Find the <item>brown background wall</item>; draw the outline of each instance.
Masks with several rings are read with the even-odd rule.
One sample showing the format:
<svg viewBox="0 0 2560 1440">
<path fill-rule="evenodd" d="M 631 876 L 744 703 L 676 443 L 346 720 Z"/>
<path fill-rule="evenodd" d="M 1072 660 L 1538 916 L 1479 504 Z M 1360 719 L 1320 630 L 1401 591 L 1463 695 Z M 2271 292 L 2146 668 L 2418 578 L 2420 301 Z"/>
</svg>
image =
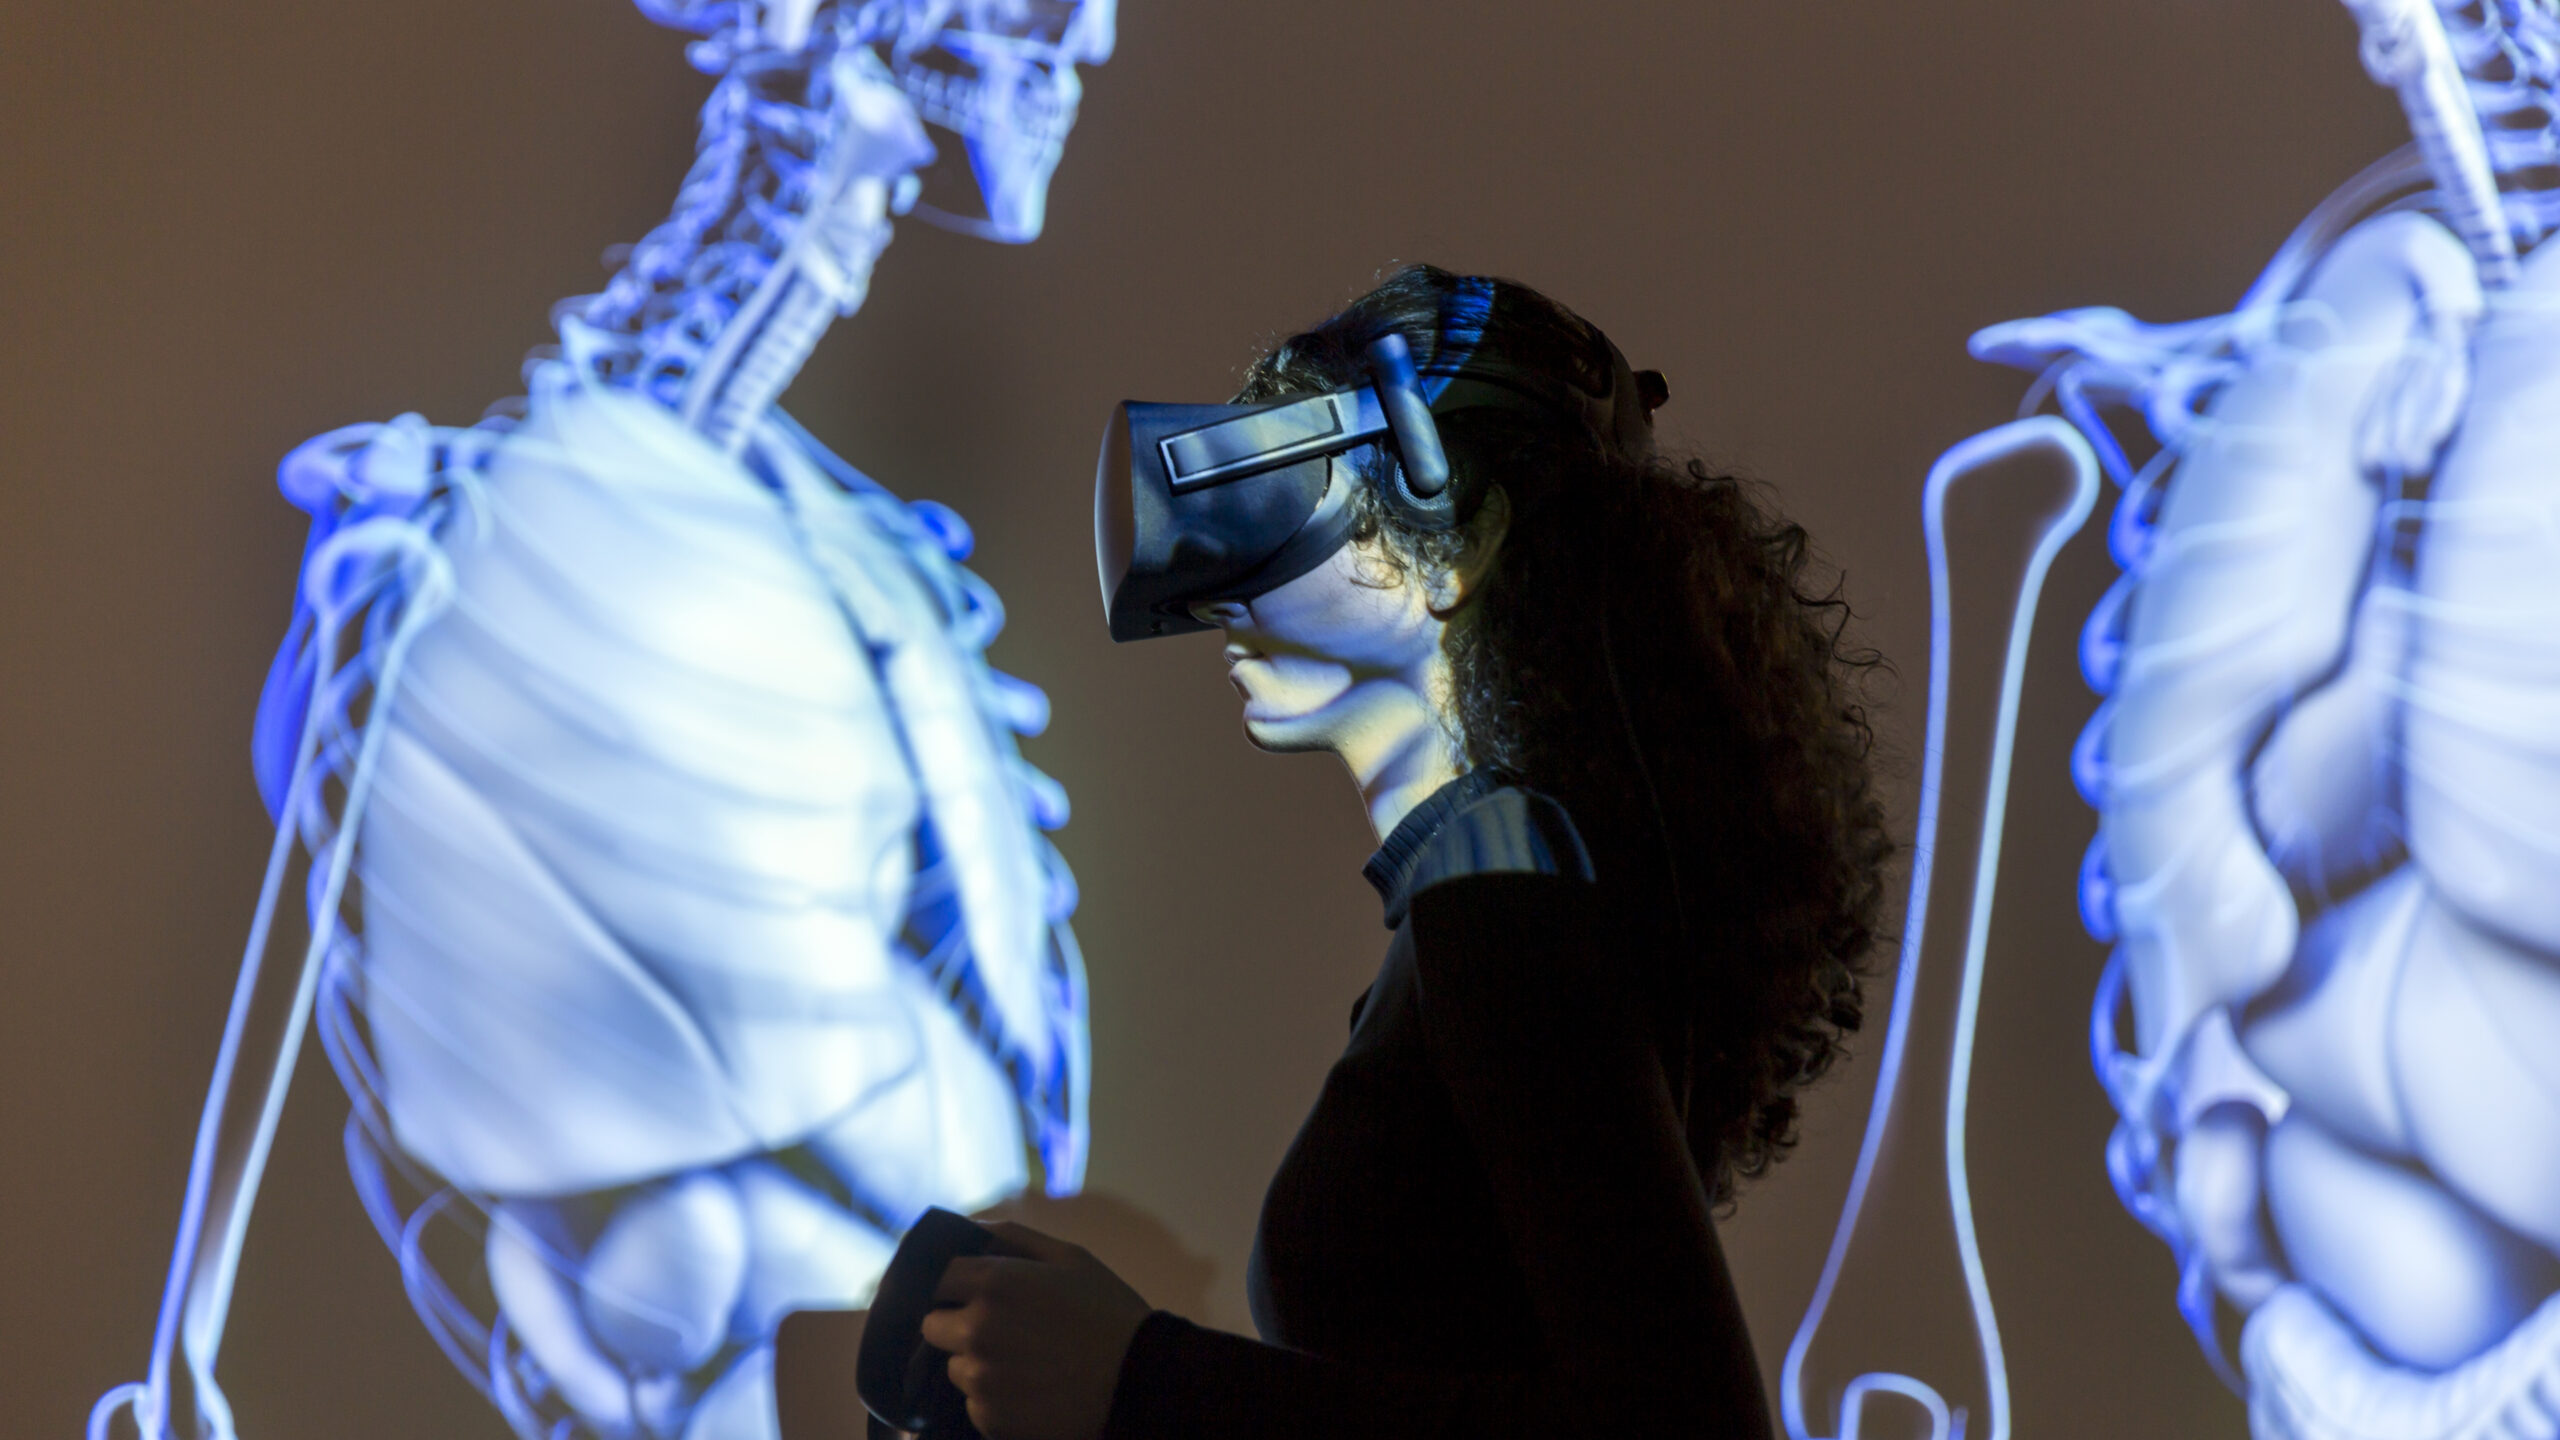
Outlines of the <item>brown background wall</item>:
<svg viewBox="0 0 2560 1440">
<path fill-rule="evenodd" d="M 1382 939 L 1356 869 L 1371 841 L 1331 761 L 1252 754 L 1206 642 L 1113 649 L 1099 627 L 1085 517 L 1093 440 L 1113 400 L 1218 396 L 1260 341 L 1321 315 L 1397 260 L 1514 274 L 1570 301 L 1671 380 L 1670 434 L 1774 482 L 1847 573 L 1869 637 L 1906 671 L 1887 737 L 1915 753 L 1927 632 L 1915 495 L 1940 448 L 2009 414 L 2022 379 L 1966 360 L 1964 335 L 1994 320 L 2100 301 L 2163 319 L 2223 310 L 2308 205 L 2403 134 L 2389 98 L 2361 78 L 2349 19 L 2328 0 L 1945 0 L 1935 4 L 1126 3 L 1120 56 L 1094 75 L 1043 242 L 1008 251 L 909 225 L 882 261 L 870 308 L 837 331 L 791 395 L 811 427 L 898 490 L 956 504 L 1015 617 L 996 659 L 1051 691 L 1059 718 L 1030 753 L 1071 788 L 1097 1051 L 1093 1182 L 1205 1263 L 1205 1318 L 1241 1326 L 1241 1261 L 1263 1182 L 1309 1100 Z M 412 409 L 458 424 L 509 392 L 552 298 L 595 288 L 598 250 L 653 223 L 685 165 L 701 86 L 669 36 L 615 0 L 194 4 L 97 3 L 0 9 L 0 467 L 0 1433 L 70 1436 L 93 1395 L 142 1365 L 196 1112 L 266 845 L 244 752 L 259 679 L 288 607 L 302 526 L 270 486 L 275 459 L 317 430 Z M 2036 642 L 1975 1093 L 1976 1188 L 2026 1436 L 2241 1435 L 2245 1424 L 2175 1324 L 2167 1256 L 2114 1206 L 2098 1162 L 2109 1115 L 2083 1062 L 2083 1008 L 2101 956 L 2074 923 L 2070 877 L 2092 824 L 2064 779 L 2067 743 L 2088 710 L 2070 641 L 2110 572 L 2093 530 L 2059 564 Z M 250 1440 L 502 1436 L 413 1322 L 339 1168 L 341 1096 L 308 1056 L 249 1253 L 225 1369 Z M 1773 1367 L 1816 1276 L 1872 1080 L 1861 1064 L 1815 1097 L 1801 1155 L 1751 1194 L 1726 1232 L 1766 1363 Z"/>
</svg>

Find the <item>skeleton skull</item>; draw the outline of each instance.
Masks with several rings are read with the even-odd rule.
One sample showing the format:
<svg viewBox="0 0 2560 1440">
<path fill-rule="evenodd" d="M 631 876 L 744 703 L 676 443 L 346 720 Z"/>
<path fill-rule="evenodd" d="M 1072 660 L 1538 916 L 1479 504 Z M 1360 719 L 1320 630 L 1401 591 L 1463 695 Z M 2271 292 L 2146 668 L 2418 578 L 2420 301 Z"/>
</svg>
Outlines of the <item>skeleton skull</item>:
<svg viewBox="0 0 2560 1440">
<path fill-rule="evenodd" d="M 1043 227 L 1048 185 L 1075 119 L 1082 92 L 1075 65 L 1106 61 L 1115 43 L 1115 0 L 888 0 L 877 0 L 870 10 L 898 12 L 899 23 L 886 58 L 923 120 L 958 137 L 966 148 L 983 217 L 927 202 L 916 205 L 913 213 L 936 224 L 1010 244 L 1035 240 Z"/>
</svg>

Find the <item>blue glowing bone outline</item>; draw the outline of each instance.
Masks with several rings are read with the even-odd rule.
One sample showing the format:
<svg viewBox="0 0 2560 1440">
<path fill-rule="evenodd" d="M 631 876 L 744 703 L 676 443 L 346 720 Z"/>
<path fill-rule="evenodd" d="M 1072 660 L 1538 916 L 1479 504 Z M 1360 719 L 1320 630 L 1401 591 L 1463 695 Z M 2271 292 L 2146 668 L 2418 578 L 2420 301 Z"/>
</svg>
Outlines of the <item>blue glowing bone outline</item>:
<svg viewBox="0 0 2560 1440">
<path fill-rule="evenodd" d="M 2053 560 L 2093 512 L 2100 487 L 2098 461 L 2078 431 L 2055 417 L 2037 415 L 1970 437 L 1946 451 L 1932 467 L 1923 492 L 1923 528 L 1931 582 L 1931 669 L 1924 763 L 1904 940 L 1876 1089 L 1853 1177 L 1819 1281 L 1782 1364 L 1781 1419 L 1790 1440 L 1818 1440 L 1808 1423 L 1803 1371 L 1846 1263 L 1906 1079 L 1905 1058 L 1919 985 L 1928 893 L 1935 872 L 1947 720 L 1951 610 L 1943 500 L 1954 482 L 1977 469 L 2036 447 L 2050 447 L 2069 459 L 2076 484 L 2066 509 L 2047 523 L 2029 558 L 2008 627 L 1985 793 L 1983 831 L 1975 861 L 1954 1042 L 1946 1083 L 1947 1123 L 1942 1139 L 1950 1215 L 1989 1393 L 1990 1429 L 1980 1440 L 2007 1440 L 2010 1428 L 2006 1365 L 1975 1228 L 1964 1145 L 1970 1073 L 2024 673 L 2036 604 Z M 1962 1440 L 1964 1422 L 1925 1378 L 1866 1371 L 1848 1381 L 1837 1401 L 1844 1422 L 1835 1440 L 1856 1440 L 1865 1395 L 1895 1393 L 1917 1403 L 1930 1417 L 1934 1440 Z"/>
<path fill-rule="evenodd" d="M 2396 92 L 2415 138 L 2333 192 L 2287 239 L 2230 316 L 2159 326 L 2095 307 L 1990 327 L 1970 343 L 1975 355 L 2038 372 L 2021 413 L 2050 397 L 2093 444 L 2123 493 L 2109 527 L 2109 553 L 2123 572 L 2081 632 L 2081 672 L 2103 701 L 2070 756 L 2077 788 L 2105 816 L 2126 796 L 2108 744 L 2130 645 L 2126 627 L 2158 554 L 2180 543 L 2159 512 L 2172 475 L 2212 433 L 2220 390 L 2287 356 L 2286 324 L 2317 334 L 2338 321 L 2312 293 L 2318 266 L 2372 266 L 2391 232 L 2407 243 L 2392 259 L 2420 310 L 2399 342 L 2399 365 L 2358 409 L 2329 419 L 2339 434 L 2353 427 L 2355 465 L 2383 498 L 2350 615 L 2422 612 L 2419 558 L 2434 542 L 2446 478 L 2477 485 L 2512 438 L 2535 433 L 2514 410 L 2477 430 L 2464 419 L 2488 401 L 2472 369 L 2503 345 L 2510 375 L 2521 343 L 2550 343 L 2550 234 L 2560 218 L 2560 10 L 2548 0 L 2510 0 L 2472 8 L 2413 0 L 2351 0 L 2369 75 Z M 2231 978 L 2200 1017 L 2146 1015 L 2133 1002 L 2116 870 L 2103 829 L 2081 865 L 2081 916 L 2091 937 L 2114 946 L 2091 997 L 2088 1058 L 2120 1119 L 2107 1142 L 2107 1175 L 2126 1210 L 2168 1245 L 2179 1272 L 2175 1304 L 2215 1371 L 2248 1399 L 2260 1440 L 2397 1432 L 2424 1438 L 2546 1423 L 2552 1355 L 2560 1355 L 2560 1296 L 2457 1366 L 2390 1359 L 2319 1296 L 2297 1257 L 2250 1256 L 2188 1213 L 2189 1120 L 2213 1108 L 2254 1115 L 2262 1136 L 2303 1108 L 2283 1074 L 2261 1074 L 2239 1036 L 2259 981 Z M 2340 894 L 2376 891 L 2415 855 L 2396 799 L 2381 806 L 2402 854 L 2348 852 L 2348 864 L 2374 870 L 2336 895 L 2324 879 L 2293 879 L 2301 901 L 2334 918 Z M 2102 406 L 2138 412 L 2159 450 L 2135 467 L 2102 416 Z M 2261 1228 L 2273 1221 L 2263 1140 L 2250 1147 L 2250 1213 Z M 2312 676 L 2262 724 L 2272 744 L 2293 707 L 2336 676 Z M 2237 1369 L 2219 1327 L 2224 1299 L 2246 1315 Z M 2252 789 L 2249 818 L 2271 860 L 2285 852 Z M 2337 650 L 2337 672 L 2365 663 L 2361 617 Z M 2396 705 L 2418 706 L 2420 682 L 2394 670 Z M 2158 899 L 2147 899 L 2153 956 L 2158 956 Z M 2427 1177 L 2439 1166 L 2461 1157 L 2429 1152 Z M 2255 788 L 2255 750 L 2239 772 Z M 2129 1011 L 2139 1043 L 2119 1038 Z"/>
<path fill-rule="evenodd" d="M 380 1082 L 347 974 L 352 942 L 337 913 L 409 647 L 454 598 L 445 539 L 487 531 L 480 472 L 524 413 L 503 406 L 471 430 L 437 430 L 415 417 L 323 435 L 288 458 L 281 477 L 288 496 L 314 516 L 294 622 L 262 699 L 256 758 L 278 829 L 198 1137 L 147 1383 L 115 1387 L 91 1412 L 93 1437 L 128 1408 L 146 1435 L 232 1435 L 232 1415 L 212 1373 L 248 1220 L 302 1037 L 315 1025 L 356 1106 L 347 1130 L 350 1171 L 432 1335 L 523 1434 L 549 1434 L 572 1421 L 539 1412 L 504 1315 L 482 1325 L 416 1250 L 422 1226 L 475 1208 L 448 1185 L 403 1216 L 391 1192 L 395 1176 L 419 1183 L 381 1113 Z M 542 359 L 529 379 L 573 369 L 576 384 L 638 392 L 678 413 L 703 439 L 771 484 L 824 568 L 818 509 L 899 547 L 944 639 L 961 650 L 979 718 L 1017 733 L 1036 733 L 1048 708 L 1036 689 L 988 670 L 977 654 L 1002 620 L 991 590 L 956 564 L 968 547 L 967 527 L 936 505 L 902 506 L 814 442 L 773 404 L 830 318 L 858 307 L 892 214 L 913 204 L 913 167 L 931 154 L 910 111 L 923 57 L 944 43 L 982 51 L 1022 18 L 997 0 L 778 0 L 764 5 L 641 0 L 647 14 L 706 36 L 691 49 L 696 66 L 725 76 L 704 108 L 702 150 L 672 220 L 639 245 L 608 294 L 566 302 L 554 315 L 569 361 Z M 1052 1190 L 1080 1184 L 1089 1073 L 1081 963 L 1063 923 L 1075 890 L 1053 847 L 1034 835 L 1035 906 L 1050 921 L 1052 1012 L 1065 1027 L 1040 1075 L 1007 1061 L 1017 1093 L 1048 1097 L 1035 1129 Z M 1003 180 L 990 239 L 1036 235 L 1047 177 L 1072 116 L 1072 103 L 1043 112 L 1050 124 L 1004 155 L 982 154 L 1004 116 L 957 106 L 982 181 Z M 1006 62 L 1032 65 L 1070 103 L 1074 61 L 1105 59 L 1112 43 L 1112 0 L 1071 0 L 1073 22 L 1058 36 L 1015 35 Z M 290 971 L 264 954 L 296 842 L 313 855 L 311 939 Z M 1064 823 L 1064 792 L 1011 754 L 1002 779 L 1033 823 Z M 282 1057 L 245 1044 L 253 1015 L 284 1016 Z M 962 949 L 948 983 L 967 991 L 975 958 Z M 333 777 L 350 782 L 334 814 L 323 791 Z"/>
<path fill-rule="evenodd" d="M 129 1407 L 146 1438 L 168 1434 L 166 1405 L 177 1364 L 187 1365 L 200 1423 L 216 1438 L 236 1434 L 227 1401 L 212 1375 L 247 1227 L 292 1075 L 287 1062 L 259 1088 L 259 1107 L 237 1190 L 221 1213 L 213 1214 L 224 1109 L 209 1102 L 199 1119 L 175 1250 L 182 1261 L 194 1255 L 199 1265 L 172 1267 L 158 1311 L 155 1344 L 147 1380 L 111 1387 L 92 1408 L 86 1431 L 92 1440 L 106 1440 L 113 1417 Z M 451 604 L 452 575 L 442 553 L 417 530 L 394 517 L 357 515 L 316 533 L 306 555 L 299 592 L 320 664 L 312 682 L 316 689 L 344 676 L 333 660 L 352 620 L 383 636 L 382 659 L 374 683 L 377 695 L 395 694 L 407 655 L 420 632 Z M 208 1092 L 218 1100 L 232 1093 L 265 967 L 271 927 L 293 851 L 305 821 L 328 822 L 319 792 L 327 773 L 313 764 L 327 738 L 343 739 L 344 711 L 312 704 L 296 728 L 294 780 L 279 796 L 278 820 Z M 299 957 L 280 1053 L 298 1055 L 321 983 L 324 959 L 340 937 L 335 925 L 315 925 Z M 367 716 L 356 734 L 357 759 L 342 813 L 361 816 L 386 728 L 387 707 Z M 352 846 L 330 845 L 310 878 L 312 913 L 334 915 L 350 876 Z M 219 1234 L 208 1250 L 203 1239 L 209 1223 Z"/>
</svg>

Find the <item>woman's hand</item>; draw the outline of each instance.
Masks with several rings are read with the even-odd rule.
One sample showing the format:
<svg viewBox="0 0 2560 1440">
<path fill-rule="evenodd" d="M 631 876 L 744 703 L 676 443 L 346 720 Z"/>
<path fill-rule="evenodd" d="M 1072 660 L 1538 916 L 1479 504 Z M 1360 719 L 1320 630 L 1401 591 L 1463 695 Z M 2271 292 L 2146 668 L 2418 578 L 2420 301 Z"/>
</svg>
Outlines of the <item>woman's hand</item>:
<svg viewBox="0 0 2560 1440">
<path fill-rule="evenodd" d="M 966 1398 L 970 1421 L 989 1440 L 1098 1440 L 1108 1417 L 1123 1357 L 1151 1306 L 1087 1250 L 1018 1224 L 996 1221 L 986 1226 L 997 1237 L 993 1254 L 952 1260 L 935 1295 L 938 1307 L 922 1321 L 924 1340 L 952 1355 L 947 1373 Z"/>
</svg>

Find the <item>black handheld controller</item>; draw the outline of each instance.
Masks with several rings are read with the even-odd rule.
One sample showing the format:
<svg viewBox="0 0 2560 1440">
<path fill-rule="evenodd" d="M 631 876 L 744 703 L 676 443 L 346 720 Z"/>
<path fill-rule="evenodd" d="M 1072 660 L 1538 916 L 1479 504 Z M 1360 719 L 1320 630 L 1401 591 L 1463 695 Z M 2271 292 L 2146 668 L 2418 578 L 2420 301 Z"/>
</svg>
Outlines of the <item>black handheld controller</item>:
<svg viewBox="0 0 2560 1440">
<path fill-rule="evenodd" d="M 925 1440 L 981 1440 L 966 1414 L 965 1399 L 947 1377 L 949 1354 L 923 1341 L 920 1328 L 951 1259 L 985 1254 L 995 1239 L 987 1229 L 953 1212 L 930 1207 L 905 1235 L 885 1271 L 871 1304 L 856 1360 L 856 1388 L 872 1419 L 872 1435 L 879 1440 L 891 1432 L 906 1432 Z"/>
</svg>

